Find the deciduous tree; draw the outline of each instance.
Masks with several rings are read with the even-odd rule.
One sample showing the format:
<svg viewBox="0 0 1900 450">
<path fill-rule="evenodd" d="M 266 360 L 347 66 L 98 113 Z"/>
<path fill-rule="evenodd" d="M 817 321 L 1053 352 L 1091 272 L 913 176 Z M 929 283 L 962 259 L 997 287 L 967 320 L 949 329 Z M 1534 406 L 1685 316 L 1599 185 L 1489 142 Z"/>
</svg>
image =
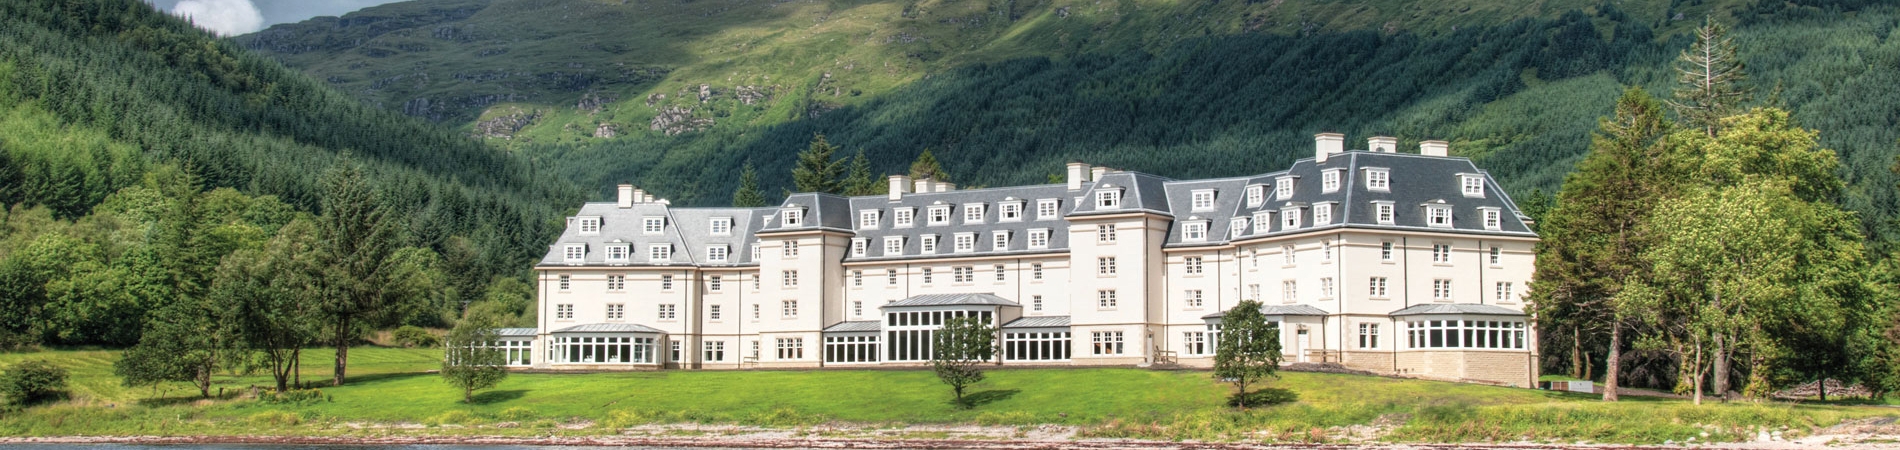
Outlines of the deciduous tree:
<svg viewBox="0 0 1900 450">
<path fill-rule="evenodd" d="M 975 316 L 966 316 L 946 320 L 942 328 L 934 334 L 931 352 L 931 366 L 940 380 L 952 387 L 957 403 L 965 408 L 972 406 L 965 402 L 964 395 L 966 387 L 986 379 L 980 365 L 992 362 L 996 351 L 996 329 L 988 323 Z"/>
<path fill-rule="evenodd" d="M 493 346 L 499 337 L 498 330 L 503 324 L 502 305 L 479 303 L 470 307 L 460 322 L 449 332 L 444 341 L 445 355 L 440 372 L 445 382 L 463 391 L 465 403 L 473 403 L 473 391 L 490 388 L 500 383 L 507 375 L 505 350 Z"/>
<path fill-rule="evenodd" d="M 1237 390 L 1236 398 L 1241 409 L 1245 409 L 1250 386 L 1258 384 L 1267 378 L 1277 378 L 1277 370 L 1282 358 L 1279 328 L 1265 320 L 1259 301 L 1243 300 L 1221 316 L 1221 330 L 1216 351 L 1213 376 L 1234 384 Z"/>
</svg>

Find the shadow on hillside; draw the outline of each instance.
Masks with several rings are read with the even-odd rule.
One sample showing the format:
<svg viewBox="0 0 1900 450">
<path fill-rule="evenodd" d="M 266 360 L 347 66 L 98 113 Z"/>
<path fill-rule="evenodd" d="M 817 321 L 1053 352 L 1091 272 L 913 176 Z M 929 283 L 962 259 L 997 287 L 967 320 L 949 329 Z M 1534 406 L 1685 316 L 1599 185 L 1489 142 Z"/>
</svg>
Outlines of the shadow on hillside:
<svg viewBox="0 0 1900 450">
<path fill-rule="evenodd" d="M 999 401 L 1008 399 L 1021 392 L 1021 389 L 1008 389 L 1006 390 L 990 390 L 972 393 L 964 397 L 960 406 L 967 408 L 972 408 Z M 951 404 L 956 405 L 956 400 L 952 400 Z"/>
<path fill-rule="evenodd" d="M 529 391 L 525 390 L 496 390 L 478 393 L 472 396 L 472 404 L 479 405 L 491 404 L 515 400 L 522 398 Z"/>
</svg>

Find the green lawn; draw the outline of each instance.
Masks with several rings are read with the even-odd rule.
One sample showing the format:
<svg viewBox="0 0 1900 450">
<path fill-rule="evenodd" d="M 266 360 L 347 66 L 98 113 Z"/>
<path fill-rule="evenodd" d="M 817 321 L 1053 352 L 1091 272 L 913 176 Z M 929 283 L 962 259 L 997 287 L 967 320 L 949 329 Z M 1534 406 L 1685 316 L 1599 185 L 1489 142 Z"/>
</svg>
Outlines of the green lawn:
<svg viewBox="0 0 1900 450">
<path fill-rule="evenodd" d="M 570 374 L 516 373 L 499 387 L 479 394 L 475 405 L 460 404 L 460 394 L 429 373 L 440 353 L 428 350 L 353 348 L 352 376 L 346 386 L 321 388 L 323 400 L 289 403 L 231 399 L 200 402 L 183 383 L 158 389 L 121 387 L 109 368 L 114 351 L 72 350 L 0 355 L 0 365 L 42 357 L 72 369 L 73 400 L 5 414 L 0 420 L 0 436 L 248 434 L 353 435 L 368 433 L 492 434 L 496 435 L 611 434 L 623 427 L 649 423 L 726 423 L 794 427 L 836 422 L 875 425 L 975 423 L 989 425 L 1065 424 L 1081 427 L 1081 436 L 1167 439 L 1337 441 L 1339 426 L 1391 424 L 1386 439 L 1399 441 L 1546 440 L 1644 443 L 1686 439 L 1709 431 L 1715 439 L 1740 437 L 1757 425 L 1789 426 L 1797 432 L 1849 418 L 1893 413 L 1869 407 L 1736 404 L 1693 406 L 1677 401 L 1637 400 L 1607 406 L 1583 395 L 1473 385 L 1333 374 L 1287 373 L 1271 387 L 1294 391 L 1297 402 L 1237 413 L 1220 406 L 1228 389 L 1200 371 L 1155 371 L 1121 368 L 996 370 L 971 392 L 984 403 L 970 411 L 953 407 L 948 388 L 927 371 L 861 370 L 773 371 L 685 371 Z M 316 350 L 305 352 L 306 381 L 327 381 L 331 352 Z M 218 385 L 230 388 L 269 384 L 263 376 L 221 378 Z M 354 424 L 423 424 L 421 429 L 358 431 Z M 490 425 L 515 421 L 517 428 L 435 427 L 441 424 Z M 579 430 L 560 427 L 587 422 L 596 424 Z"/>
</svg>

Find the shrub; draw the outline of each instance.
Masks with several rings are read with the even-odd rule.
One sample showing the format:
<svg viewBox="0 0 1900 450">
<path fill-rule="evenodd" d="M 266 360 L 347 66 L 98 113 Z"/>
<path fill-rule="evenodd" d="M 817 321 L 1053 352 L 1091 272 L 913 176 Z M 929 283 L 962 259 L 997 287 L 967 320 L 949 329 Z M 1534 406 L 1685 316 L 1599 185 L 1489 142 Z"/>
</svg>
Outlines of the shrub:
<svg viewBox="0 0 1900 450">
<path fill-rule="evenodd" d="M 504 421 L 527 422 L 539 418 L 539 416 L 533 409 L 522 407 L 511 407 L 502 411 L 497 414 L 497 418 Z"/>
<path fill-rule="evenodd" d="M 434 347 L 439 344 L 439 340 L 434 334 L 423 328 L 411 325 L 406 325 L 395 330 L 392 334 L 392 341 L 399 346 L 407 348 L 425 348 Z"/>
<path fill-rule="evenodd" d="M 23 406 L 63 398 L 67 387 L 67 370 L 44 360 L 18 362 L 0 375 L 0 394 L 9 405 Z"/>
<path fill-rule="evenodd" d="M 249 417 L 249 421 L 254 425 L 261 426 L 293 426 L 301 423 L 301 417 L 295 413 L 287 411 L 271 410 L 273 411 L 265 411 L 254 414 Z"/>
<path fill-rule="evenodd" d="M 276 404 L 282 404 L 303 405 L 323 402 L 329 400 L 320 389 L 306 389 L 304 390 L 291 390 L 277 393 L 260 398 L 260 401 Z"/>
</svg>

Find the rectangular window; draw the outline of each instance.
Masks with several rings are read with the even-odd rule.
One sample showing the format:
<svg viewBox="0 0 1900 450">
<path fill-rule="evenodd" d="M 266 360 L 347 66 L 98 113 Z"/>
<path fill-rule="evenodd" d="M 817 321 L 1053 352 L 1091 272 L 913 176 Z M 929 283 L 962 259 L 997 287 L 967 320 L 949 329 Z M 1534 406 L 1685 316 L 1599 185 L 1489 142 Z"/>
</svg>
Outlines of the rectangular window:
<svg viewBox="0 0 1900 450">
<path fill-rule="evenodd" d="M 606 260 L 611 263 L 615 262 L 624 263 L 629 261 L 630 252 L 627 245 L 608 245 L 606 248 Z"/>
<path fill-rule="evenodd" d="M 937 235 L 922 235 L 920 238 L 920 252 L 923 254 L 935 254 L 937 249 Z"/>
<path fill-rule="evenodd" d="M 1248 290 L 1248 299 L 1257 300 L 1255 301 L 1261 300 L 1261 288 L 1259 284 L 1250 284 L 1247 286 Z"/>
<path fill-rule="evenodd" d="M 1282 230 L 1291 230 L 1300 228 L 1301 224 L 1301 216 L 1299 208 L 1283 208 L 1281 211 Z"/>
<path fill-rule="evenodd" d="M 1183 257 L 1183 261 L 1184 273 L 1192 275 L 1203 274 L 1203 258 L 1198 256 Z"/>
<path fill-rule="evenodd" d="M 1032 311 L 1038 312 L 1043 311 L 1043 299 L 1041 295 L 1033 295 L 1031 304 Z"/>
<path fill-rule="evenodd" d="M 960 253 L 974 251 L 974 235 L 970 233 L 959 233 L 954 236 L 954 251 Z"/>
<path fill-rule="evenodd" d="M 1007 251 L 1009 248 L 1010 234 L 1006 231 L 997 231 L 992 234 L 992 251 Z"/>
<path fill-rule="evenodd" d="M 761 244 L 756 242 L 751 245 L 751 260 L 757 261 L 761 259 L 762 251 Z"/>
<path fill-rule="evenodd" d="M 1378 224 L 1385 225 L 1391 225 L 1395 223 L 1395 211 L 1394 204 L 1389 202 L 1374 202 L 1376 220 Z"/>
<path fill-rule="evenodd" d="M 1501 248 L 1496 246 L 1489 247 L 1489 264 L 1494 266 L 1501 265 Z"/>
<path fill-rule="evenodd" d="M 1042 263 L 1032 263 L 1032 280 L 1043 280 L 1043 267 Z"/>
<path fill-rule="evenodd" d="M 1254 213 L 1252 221 L 1253 233 L 1257 234 L 1261 234 L 1269 232 L 1272 223 L 1270 211 L 1259 211 Z"/>
<path fill-rule="evenodd" d="M 1098 290 L 1098 309 L 1115 309 L 1118 305 L 1117 292 L 1114 290 Z"/>
<path fill-rule="evenodd" d="M 969 266 L 953 266 L 953 280 L 957 283 L 968 283 L 973 282 L 973 267 Z"/>
<path fill-rule="evenodd" d="M 565 320 L 570 320 L 574 319 L 574 304 L 556 304 L 556 314 L 555 312 L 556 319 Z"/>
<path fill-rule="evenodd" d="M 798 302 L 795 300 L 783 300 L 781 306 L 781 317 L 787 319 L 796 318 L 798 314 Z"/>
<path fill-rule="evenodd" d="M 1359 330 L 1358 337 L 1359 337 L 1358 348 L 1365 349 L 1375 349 L 1379 348 L 1379 324 L 1375 323 L 1362 323 L 1358 325 Z"/>
<path fill-rule="evenodd" d="M 1330 277 L 1324 277 L 1320 279 L 1321 289 L 1321 297 L 1329 299 L 1334 297 L 1335 290 L 1334 289 L 1334 279 Z"/>
<path fill-rule="evenodd" d="M 565 274 L 558 275 L 558 290 L 562 291 L 566 291 L 570 290 L 572 283 L 571 275 Z"/>
<path fill-rule="evenodd" d="M 949 223 L 950 206 L 936 206 L 928 208 L 928 225 L 944 225 Z"/>
<path fill-rule="evenodd" d="M 1189 355 L 1207 355 L 1210 347 L 1207 341 L 1207 336 L 1208 332 L 1202 331 L 1189 331 L 1183 333 L 1184 354 Z"/>
<path fill-rule="evenodd" d="M 1327 193 L 1335 192 L 1340 188 L 1341 173 L 1340 169 L 1322 171 L 1322 192 Z"/>
<path fill-rule="evenodd" d="M 799 254 L 799 243 L 796 241 L 785 241 L 782 246 L 782 257 L 787 259 L 796 258 Z"/>
<path fill-rule="evenodd" d="M 605 307 L 605 316 L 607 320 L 620 320 L 624 319 L 625 304 L 607 304 Z"/>
<path fill-rule="evenodd" d="M 1313 210 L 1313 223 L 1316 225 L 1326 225 L 1332 223 L 1332 207 L 1330 202 L 1316 204 Z"/>
<path fill-rule="evenodd" d="M 786 210 L 782 212 L 783 218 L 783 226 L 788 227 L 797 227 L 802 226 L 802 211 L 796 210 Z"/>
<path fill-rule="evenodd" d="M 1049 220 L 1057 218 L 1059 212 L 1058 205 L 1058 200 L 1050 199 L 1038 200 L 1037 211 L 1037 220 Z"/>
<path fill-rule="evenodd" d="M 1390 241 L 1386 241 L 1381 243 L 1381 260 L 1384 261 L 1390 262 L 1395 260 L 1395 243 Z"/>
<path fill-rule="evenodd" d="M 1049 230 L 1045 229 L 1034 229 L 1028 231 L 1028 248 L 1033 249 L 1044 249 L 1048 248 L 1049 242 Z"/>
<path fill-rule="evenodd" d="M 1124 345 L 1123 338 L 1123 332 L 1119 331 L 1098 331 L 1092 333 L 1092 346 L 1094 355 L 1118 355 L 1123 354 Z"/>
<path fill-rule="evenodd" d="M 711 218 L 709 226 L 709 231 L 714 235 L 726 236 L 731 234 L 732 218 L 721 217 L 719 218 Z"/>
<path fill-rule="evenodd" d="M 894 227 L 910 227 L 914 225 L 914 210 L 910 208 L 902 208 L 894 210 Z"/>
<path fill-rule="evenodd" d="M 715 362 L 724 361 L 725 342 L 721 341 L 706 341 L 702 343 L 703 351 L 703 360 L 709 362 Z"/>
<path fill-rule="evenodd" d="M 573 263 L 579 263 L 584 261 L 585 247 L 584 245 L 571 244 L 564 247 L 564 262 Z"/>
<path fill-rule="evenodd" d="M 860 212 L 860 223 L 859 225 L 861 229 L 874 229 L 878 228 L 879 220 L 879 211 L 875 210 L 865 210 Z"/>
<path fill-rule="evenodd" d="M 1022 203 L 1018 202 L 1005 202 L 999 204 L 999 221 L 1018 221 L 1022 220 Z"/>
<path fill-rule="evenodd" d="M 1380 168 L 1370 168 L 1366 170 L 1366 186 L 1368 190 L 1375 191 L 1389 191 L 1389 170 Z"/>
<path fill-rule="evenodd" d="M 649 247 L 649 260 L 654 263 L 669 262 L 671 258 L 671 250 L 672 248 L 670 244 L 654 244 Z"/>
<path fill-rule="evenodd" d="M 1282 299 L 1283 303 L 1294 303 L 1298 301 L 1297 288 L 1297 280 L 1283 280 Z"/>
<path fill-rule="evenodd" d="M 1002 282 L 1006 281 L 1006 269 L 1004 264 L 994 264 L 993 267 L 995 277 L 995 281 Z"/>
<path fill-rule="evenodd" d="M 1098 276 L 1111 276 L 1116 275 L 1117 271 L 1116 257 L 1098 257 Z"/>
<path fill-rule="evenodd" d="M 854 257 L 863 257 L 867 255 L 868 239 L 858 238 L 852 240 L 851 249 L 851 255 Z"/>
<path fill-rule="evenodd" d="M 1516 300 L 1513 293 L 1513 282 L 1498 282 L 1496 285 L 1496 296 L 1495 301 L 1500 303 L 1513 302 Z"/>
<path fill-rule="evenodd" d="M 729 262 L 729 248 L 722 245 L 715 245 L 707 248 L 707 258 L 709 262 L 720 263 Z"/>
<path fill-rule="evenodd" d="M 803 338 L 777 338 L 777 359 L 784 360 L 802 359 L 803 355 Z"/>
<path fill-rule="evenodd" d="M 1096 199 L 1096 205 L 1097 209 L 1118 209 L 1120 204 L 1120 190 L 1106 189 L 1097 192 Z"/>
<path fill-rule="evenodd" d="M 798 286 L 798 272 L 795 270 L 784 270 L 782 273 L 782 287 L 787 288 L 794 288 Z"/>
<path fill-rule="evenodd" d="M 897 269 L 887 269 L 887 285 L 892 286 L 897 285 L 898 278 Z"/>
<path fill-rule="evenodd" d="M 715 305 L 709 305 L 708 310 L 708 319 L 712 321 L 717 321 L 722 320 L 722 310 L 721 305 L 713 304 Z"/>
<path fill-rule="evenodd" d="M 884 240 L 884 244 L 883 255 L 886 256 L 902 255 L 902 237 L 886 237 Z"/>
<path fill-rule="evenodd" d="M 677 309 L 675 304 L 658 304 L 658 320 L 677 320 Z"/>
<path fill-rule="evenodd" d="M 584 217 L 578 219 L 579 234 L 587 235 L 598 234 L 600 230 L 600 218 L 594 217 Z"/>
<path fill-rule="evenodd" d="M 1497 209 L 1484 209 L 1483 214 L 1484 226 L 1486 230 L 1496 231 L 1501 229 L 1501 211 Z"/>
<path fill-rule="evenodd" d="M 978 224 L 983 223 L 985 204 L 966 204 L 963 209 L 964 213 L 964 220 L 966 224 Z"/>
<path fill-rule="evenodd" d="M 1329 240 L 1322 240 L 1321 244 L 1322 254 L 1322 262 L 1332 262 L 1334 259 L 1334 248 L 1332 242 Z"/>
<path fill-rule="evenodd" d="M 662 274 L 661 277 L 661 287 L 662 291 L 669 291 L 673 290 L 673 275 L 667 274 Z"/>
<path fill-rule="evenodd" d="M 1452 283 L 1450 279 L 1435 279 L 1433 282 L 1433 296 L 1434 300 L 1443 302 L 1452 300 L 1452 295 L 1451 291 Z"/>
<path fill-rule="evenodd" d="M 852 306 L 852 316 L 858 318 L 863 317 L 863 301 L 853 301 Z"/>
<path fill-rule="evenodd" d="M 1207 222 L 1192 222 L 1184 224 L 1183 230 L 1183 240 L 1191 242 L 1201 242 L 1206 240 L 1207 236 Z"/>
<path fill-rule="evenodd" d="M 754 274 L 752 278 L 753 283 L 752 288 L 753 291 L 757 291 L 760 289 L 762 281 L 762 274 Z"/>
<path fill-rule="evenodd" d="M 723 289 L 723 276 L 719 275 L 712 275 L 708 277 L 708 292 L 721 292 Z"/>
<path fill-rule="evenodd" d="M 1369 296 L 1375 298 L 1384 298 L 1387 294 L 1387 277 L 1370 277 L 1369 282 Z"/>
<path fill-rule="evenodd" d="M 1452 216 L 1450 207 L 1438 206 L 1427 206 L 1428 226 L 1435 227 L 1452 227 Z"/>
<path fill-rule="evenodd" d="M 663 231 L 664 218 L 654 217 L 649 218 L 643 218 L 643 234 L 661 234 Z"/>
<path fill-rule="evenodd" d="M 1244 217 L 1237 217 L 1230 219 L 1230 238 L 1236 238 L 1244 234 L 1248 224 L 1248 218 Z"/>
<path fill-rule="evenodd" d="M 933 283 L 933 277 L 932 268 L 926 267 L 921 269 L 920 274 L 922 283 L 926 285 Z"/>
<path fill-rule="evenodd" d="M 853 287 L 859 287 L 863 286 L 863 272 L 860 270 L 852 270 L 851 272 L 852 282 Z"/>
<path fill-rule="evenodd" d="M 625 289 L 626 276 L 622 274 L 610 274 L 606 276 L 606 289 L 611 292 L 614 291 L 620 291 Z"/>
<path fill-rule="evenodd" d="M 1111 243 L 1116 242 L 1117 238 L 1116 233 L 1116 225 L 1112 224 L 1104 224 L 1098 226 L 1096 230 L 1097 239 L 1098 243 Z"/>
<path fill-rule="evenodd" d="M 1297 253 L 1294 245 L 1288 244 L 1282 246 L 1282 251 L 1284 260 L 1283 264 L 1286 266 L 1293 266 L 1297 264 Z"/>
<path fill-rule="evenodd" d="M 1246 202 L 1248 207 L 1256 207 L 1263 203 L 1264 199 L 1264 187 L 1259 185 L 1251 185 L 1246 188 Z"/>
<path fill-rule="evenodd" d="M 1294 194 L 1294 178 L 1283 177 L 1276 180 L 1276 200 L 1290 200 Z"/>
<path fill-rule="evenodd" d="M 1192 290 L 1186 290 L 1184 293 L 1184 302 L 1187 308 L 1201 308 L 1203 305 L 1203 298 L 1202 291 L 1197 289 Z"/>
<path fill-rule="evenodd" d="M 758 320 L 761 318 L 761 314 L 762 306 L 759 304 L 753 304 L 752 312 L 753 320 Z"/>
<path fill-rule="evenodd" d="M 1448 244 L 1433 244 L 1432 262 L 1436 264 L 1447 264 L 1451 263 L 1451 246 Z"/>
<path fill-rule="evenodd" d="M 1215 192 L 1211 190 L 1203 190 L 1199 191 L 1195 191 L 1191 193 L 1191 206 L 1192 210 L 1197 211 L 1213 210 L 1215 207 L 1214 198 L 1215 200 Z"/>
<path fill-rule="evenodd" d="M 1463 195 L 1470 197 L 1484 197 L 1484 180 L 1482 176 L 1474 175 L 1465 175 L 1461 177 Z"/>
</svg>

